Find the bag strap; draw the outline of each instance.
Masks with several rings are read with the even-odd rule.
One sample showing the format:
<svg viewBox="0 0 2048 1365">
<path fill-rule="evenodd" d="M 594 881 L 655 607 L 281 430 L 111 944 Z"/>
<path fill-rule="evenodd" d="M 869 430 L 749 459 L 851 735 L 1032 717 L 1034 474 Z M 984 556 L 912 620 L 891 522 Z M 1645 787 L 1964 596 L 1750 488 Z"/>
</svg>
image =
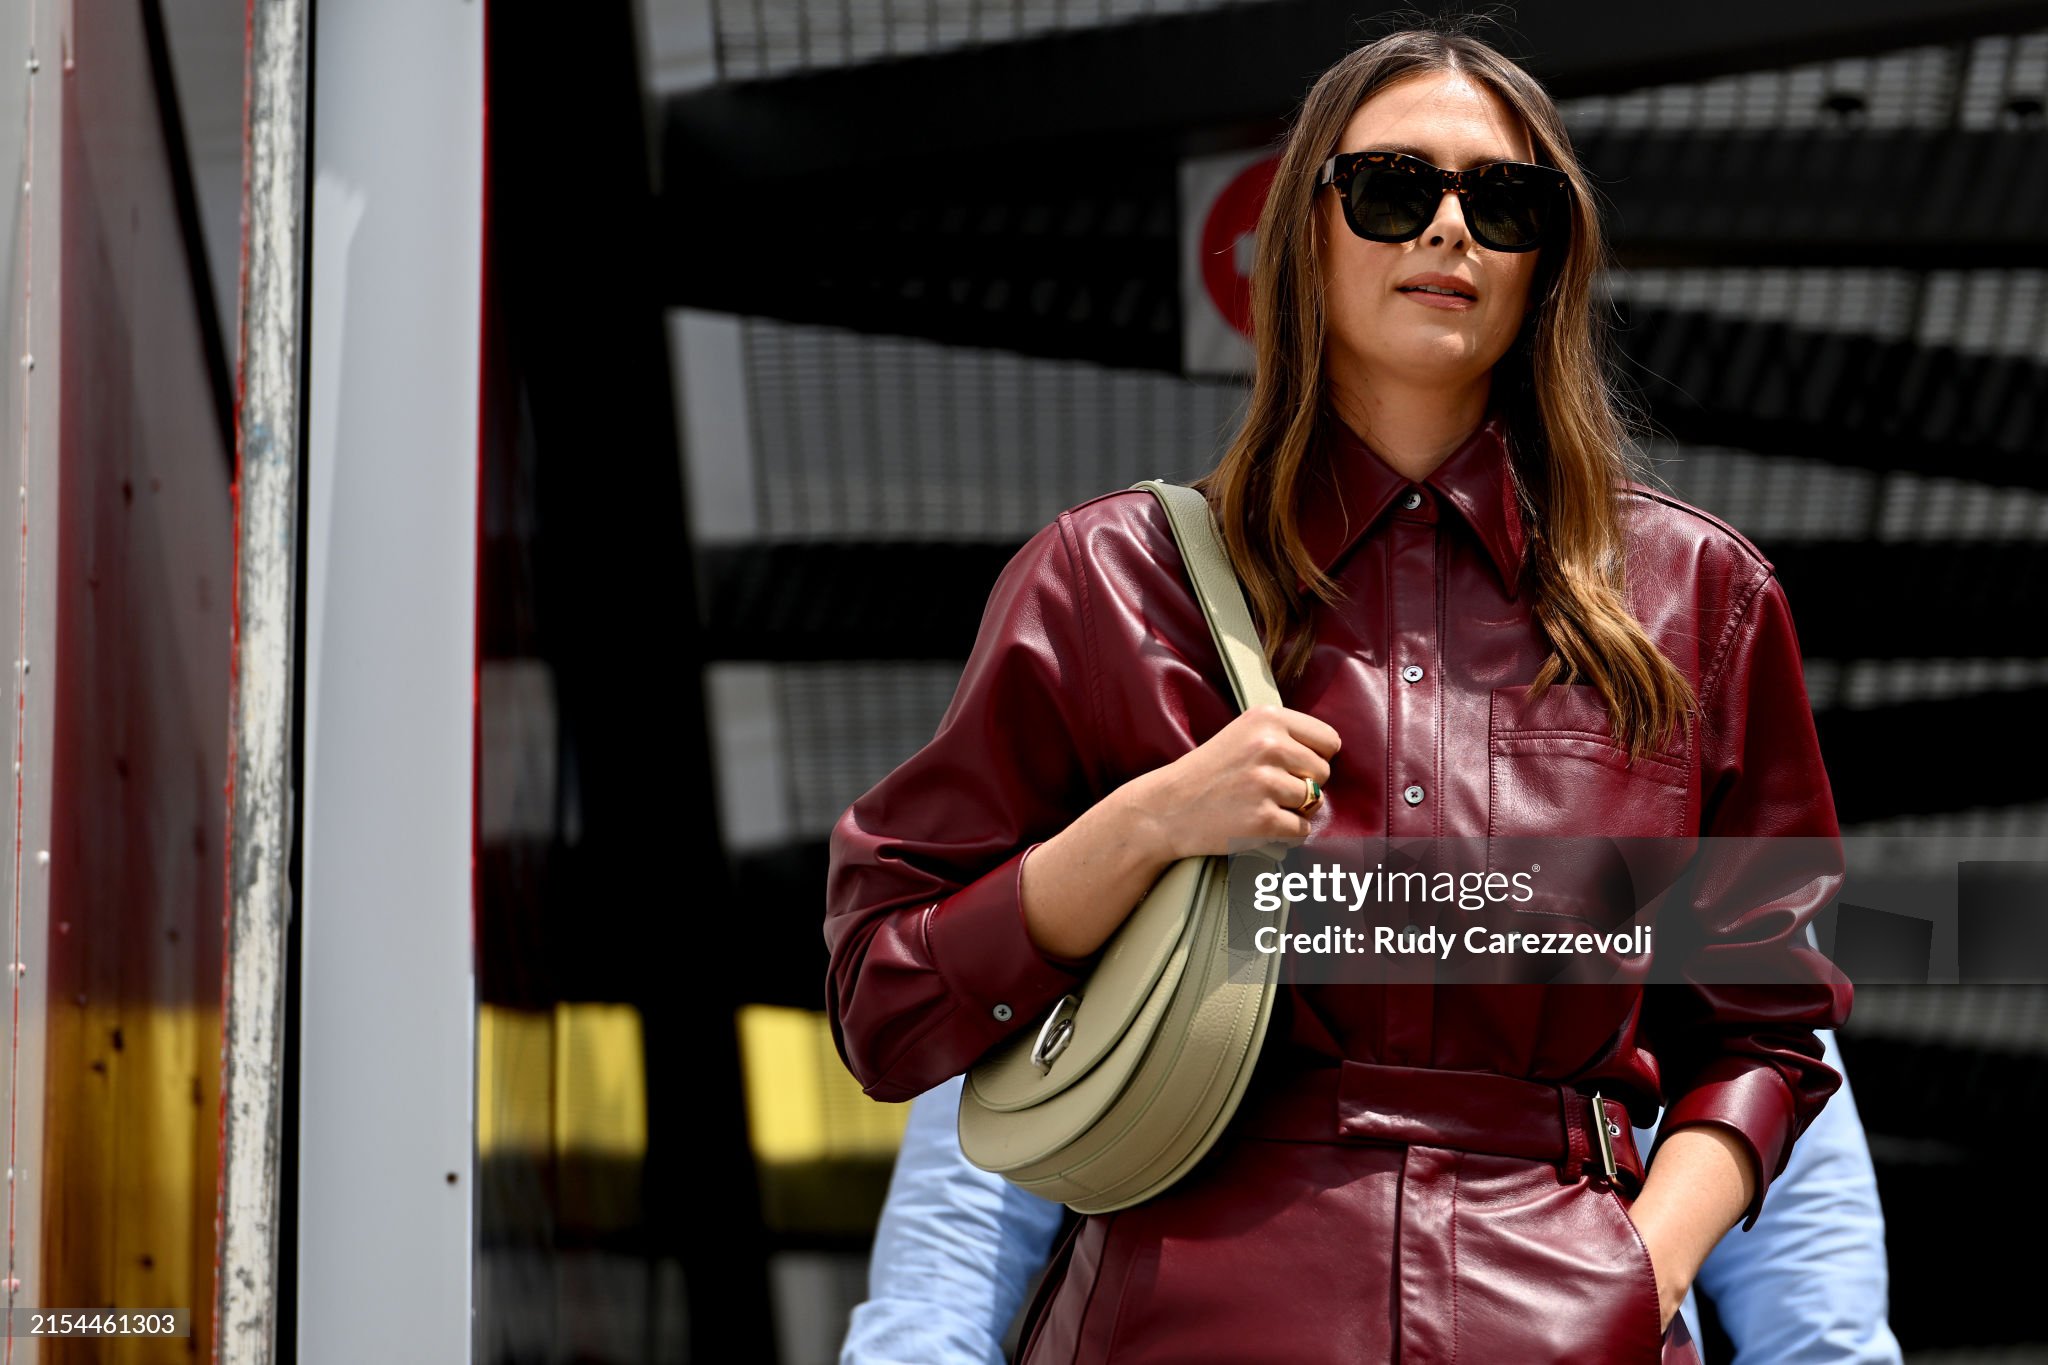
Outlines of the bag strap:
<svg viewBox="0 0 2048 1365">
<path fill-rule="evenodd" d="M 1225 667 L 1226 674 L 1240 711 L 1261 704 L 1282 705 L 1281 696 L 1255 629 L 1240 583 L 1233 569 L 1206 497 L 1196 488 L 1148 478 L 1130 486 L 1154 493 L 1164 508 L 1187 571 Z"/>
</svg>

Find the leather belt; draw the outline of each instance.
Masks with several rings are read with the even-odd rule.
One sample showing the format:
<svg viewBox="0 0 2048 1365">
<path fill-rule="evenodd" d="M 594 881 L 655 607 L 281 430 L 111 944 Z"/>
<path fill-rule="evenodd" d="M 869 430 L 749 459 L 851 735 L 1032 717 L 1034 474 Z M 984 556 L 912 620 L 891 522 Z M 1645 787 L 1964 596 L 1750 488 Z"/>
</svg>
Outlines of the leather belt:
<svg viewBox="0 0 2048 1365">
<path fill-rule="evenodd" d="M 1253 1088 L 1231 1125 L 1235 1135 L 1294 1141 L 1365 1141 L 1423 1145 L 1553 1162 L 1566 1184 L 1588 1175 L 1623 1182 L 1631 1195 L 1640 1191 L 1645 1175 L 1627 1108 L 1621 1100 L 1560 1083 L 1527 1080 L 1494 1073 L 1342 1061 L 1338 1066 L 1291 1073 Z"/>
</svg>

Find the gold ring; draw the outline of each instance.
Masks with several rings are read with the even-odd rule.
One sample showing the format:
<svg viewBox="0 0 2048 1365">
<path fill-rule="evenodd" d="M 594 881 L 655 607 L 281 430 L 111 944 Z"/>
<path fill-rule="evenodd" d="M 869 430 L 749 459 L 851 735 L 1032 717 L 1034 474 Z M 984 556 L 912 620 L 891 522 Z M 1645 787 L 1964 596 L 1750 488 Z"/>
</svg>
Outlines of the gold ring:
<svg viewBox="0 0 2048 1365">
<path fill-rule="evenodd" d="M 1306 813 L 1317 805 L 1322 798 L 1322 788 L 1311 778 L 1304 775 L 1303 779 L 1307 788 L 1307 794 L 1303 802 L 1294 809 L 1299 813 Z"/>
</svg>

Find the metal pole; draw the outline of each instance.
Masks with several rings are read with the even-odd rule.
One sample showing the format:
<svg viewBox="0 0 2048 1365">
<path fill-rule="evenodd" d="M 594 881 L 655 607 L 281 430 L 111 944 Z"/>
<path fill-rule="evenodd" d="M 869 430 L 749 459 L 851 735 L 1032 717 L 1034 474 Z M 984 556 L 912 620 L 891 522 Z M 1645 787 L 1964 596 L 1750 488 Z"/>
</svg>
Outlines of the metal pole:
<svg viewBox="0 0 2048 1365">
<path fill-rule="evenodd" d="M 277 1358 L 277 1311 L 286 1287 L 277 1282 L 284 1102 L 288 930 L 293 910 L 290 868 L 294 837 L 295 596 L 299 571 L 302 313 L 308 124 L 308 0 L 248 0 L 243 248 L 233 664 L 231 677 L 229 858 L 223 992 L 221 1149 L 216 1314 L 217 1365 L 264 1365 Z"/>
</svg>

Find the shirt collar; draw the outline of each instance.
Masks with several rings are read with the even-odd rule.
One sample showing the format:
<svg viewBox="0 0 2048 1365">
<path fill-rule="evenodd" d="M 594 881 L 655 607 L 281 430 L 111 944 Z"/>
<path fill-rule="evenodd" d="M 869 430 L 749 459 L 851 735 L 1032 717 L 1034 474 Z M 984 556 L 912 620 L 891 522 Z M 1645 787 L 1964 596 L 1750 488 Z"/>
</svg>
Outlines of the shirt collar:
<svg viewBox="0 0 2048 1365">
<path fill-rule="evenodd" d="M 1317 437 L 1322 454 L 1303 480 L 1298 512 L 1300 532 L 1312 560 L 1327 574 L 1411 484 L 1327 408 Z M 1491 410 L 1483 422 L 1421 482 L 1460 512 L 1485 547 L 1510 597 L 1516 596 L 1525 547 L 1525 535 L 1513 481 L 1505 417 Z"/>
</svg>

